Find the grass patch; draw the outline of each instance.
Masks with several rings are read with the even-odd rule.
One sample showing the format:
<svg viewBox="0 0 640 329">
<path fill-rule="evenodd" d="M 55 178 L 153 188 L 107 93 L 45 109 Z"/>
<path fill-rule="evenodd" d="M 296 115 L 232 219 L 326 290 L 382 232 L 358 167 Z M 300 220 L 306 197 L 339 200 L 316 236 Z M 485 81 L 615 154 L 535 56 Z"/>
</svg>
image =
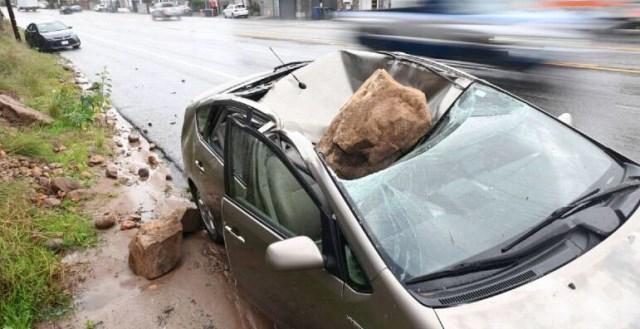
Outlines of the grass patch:
<svg viewBox="0 0 640 329">
<path fill-rule="evenodd" d="M 44 246 L 44 242 L 51 238 L 63 238 L 63 249 L 92 246 L 97 242 L 96 233 L 87 217 L 74 212 L 69 206 L 54 210 L 44 210 L 33 207 L 27 197 L 29 184 L 23 181 L 2 182 L 0 189 L 0 265 L 0 297 L 0 328 L 30 328 L 34 322 L 47 314 L 54 314 L 57 309 L 66 308 L 69 303 L 69 296 L 60 283 L 60 278 L 62 274 L 58 256 Z"/>
<path fill-rule="evenodd" d="M 71 297 L 64 287 L 64 270 L 60 264 L 60 257 L 45 246 L 45 242 L 54 238 L 62 239 L 62 251 L 93 246 L 97 240 L 97 235 L 90 219 L 76 209 L 77 205 L 66 201 L 59 208 L 47 209 L 35 207 L 29 199 L 30 180 L 0 180 L 0 329 L 15 329 L 30 328 L 39 320 L 62 315 L 69 308 Z M 23 43 L 17 43 L 13 38 L 10 27 L 6 23 L 4 32 L 0 32 L 0 92 L 16 97 L 28 106 L 51 115 L 54 119 L 53 125 L 16 128 L 0 127 L 0 148 L 10 154 L 34 158 L 47 163 L 60 163 L 63 169 L 62 176 L 80 178 L 82 172 L 88 169 L 87 160 L 90 154 L 108 154 L 109 150 L 105 142 L 111 131 L 93 126 L 93 117 L 108 104 L 109 79 L 106 70 L 99 76 L 99 92 L 85 96 L 71 84 L 72 75 L 57 64 L 59 57 L 52 54 L 44 54 L 31 50 Z M 64 144 L 66 151 L 54 153 L 54 147 Z"/>
</svg>

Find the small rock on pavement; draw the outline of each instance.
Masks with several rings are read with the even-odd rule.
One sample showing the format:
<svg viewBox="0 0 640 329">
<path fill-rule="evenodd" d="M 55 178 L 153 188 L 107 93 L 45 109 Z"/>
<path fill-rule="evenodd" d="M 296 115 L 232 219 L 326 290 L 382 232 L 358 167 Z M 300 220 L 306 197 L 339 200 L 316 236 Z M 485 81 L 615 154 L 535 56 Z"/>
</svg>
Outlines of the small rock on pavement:
<svg viewBox="0 0 640 329">
<path fill-rule="evenodd" d="M 63 239 L 59 238 L 54 238 L 50 239 L 45 242 L 45 247 L 46 247 L 52 251 L 56 252 L 61 250 L 63 246 L 64 242 Z"/>
<path fill-rule="evenodd" d="M 184 234 L 185 233 L 190 233 L 198 231 L 203 228 L 202 222 L 199 211 L 194 203 L 190 205 L 185 207 L 178 208 L 169 216 L 174 216 L 180 218 Z"/>
<path fill-rule="evenodd" d="M 124 220 L 120 225 L 120 230 L 129 230 L 135 228 L 136 228 L 140 225 L 136 222 L 131 220 Z"/>
<path fill-rule="evenodd" d="M 166 174 L 165 179 L 168 181 L 172 181 L 173 179 L 171 175 L 170 174 Z"/>
<path fill-rule="evenodd" d="M 138 169 L 138 176 L 143 179 L 145 179 L 149 177 L 149 169 L 145 167 Z"/>
<path fill-rule="evenodd" d="M 61 191 L 65 193 L 81 188 L 81 187 L 80 183 L 70 178 L 62 177 L 56 177 L 58 178 L 54 178 L 51 182 L 51 188 L 54 193 Z"/>
<path fill-rule="evenodd" d="M 96 219 L 94 222 L 94 226 L 98 229 L 104 230 L 110 228 L 115 225 L 117 219 L 115 214 L 107 214 L 107 215 Z"/>
<path fill-rule="evenodd" d="M 128 141 L 131 143 L 135 143 L 139 142 L 140 138 L 139 134 L 136 132 L 131 132 L 128 136 Z"/>
<path fill-rule="evenodd" d="M 56 207 L 60 205 L 61 203 L 62 202 L 58 199 L 54 197 L 48 197 L 43 200 L 43 204 L 48 207 Z"/>
<path fill-rule="evenodd" d="M 149 146 L 149 150 L 155 150 L 157 147 L 155 143 L 150 143 Z"/>
<path fill-rule="evenodd" d="M 118 167 L 115 165 L 111 164 L 107 166 L 105 170 L 105 175 L 107 178 L 116 179 L 118 178 Z"/>
<path fill-rule="evenodd" d="M 89 158 L 88 162 L 89 166 L 95 166 L 103 164 L 105 162 L 105 158 L 103 156 L 99 155 L 93 155 Z"/>
<path fill-rule="evenodd" d="M 153 279 L 167 273 L 177 266 L 180 260 L 182 252 L 182 226 L 178 217 L 171 216 L 167 219 L 162 219 L 156 220 L 143 224 L 132 240 L 129 245 L 129 265 L 133 272 L 148 279 Z"/>
</svg>

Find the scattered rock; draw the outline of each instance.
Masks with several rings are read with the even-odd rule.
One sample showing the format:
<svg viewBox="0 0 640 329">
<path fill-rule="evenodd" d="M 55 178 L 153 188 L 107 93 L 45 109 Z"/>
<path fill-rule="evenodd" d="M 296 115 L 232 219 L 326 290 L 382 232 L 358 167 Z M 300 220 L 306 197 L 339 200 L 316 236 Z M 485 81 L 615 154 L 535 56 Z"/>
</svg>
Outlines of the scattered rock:
<svg viewBox="0 0 640 329">
<path fill-rule="evenodd" d="M 142 130 L 144 134 L 148 134 L 148 130 L 146 129 L 144 129 Z"/>
<path fill-rule="evenodd" d="M 138 169 L 138 176 L 143 179 L 147 179 L 148 178 L 150 173 L 149 174 L 149 169 L 145 167 L 143 167 Z"/>
<path fill-rule="evenodd" d="M 127 230 L 131 229 L 136 228 L 139 226 L 139 223 L 135 222 L 136 221 L 124 220 L 120 225 L 120 230 Z"/>
<path fill-rule="evenodd" d="M 155 155 L 149 155 L 148 158 L 148 163 L 152 166 L 157 166 L 159 162 Z"/>
<path fill-rule="evenodd" d="M 105 157 L 100 155 L 91 155 L 88 161 L 88 165 L 91 166 L 95 166 L 102 165 L 105 161 Z"/>
<path fill-rule="evenodd" d="M 86 200 L 91 198 L 96 194 L 90 190 L 86 189 L 79 189 L 68 192 L 65 197 L 72 201 L 77 202 L 82 200 Z"/>
<path fill-rule="evenodd" d="M 123 147 L 123 145 L 122 141 L 118 140 L 116 140 L 115 144 L 117 145 L 115 146 L 122 147 Z"/>
<path fill-rule="evenodd" d="M 89 171 L 84 171 L 80 173 L 80 177 L 83 179 L 89 179 L 93 178 L 93 173 Z"/>
<path fill-rule="evenodd" d="M 148 279 L 154 279 L 172 270 L 179 263 L 182 252 L 182 226 L 178 217 L 171 217 L 164 220 L 157 220 L 143 224 L 132 240 L 129 245 L 129 266 L 135 274 L 143 276 Z"/>
<path fill-rule="evenodd" d="M 172 177 L 170 174 L 166 174 L 165 179 L 168 181 L 172 181 L 173 178 Z"/>
<path fill-rule="evenodd" d="M 45 206 L 50 207 L 56 207 L 60 205 L 61 203 L 61 201 L 55 197 L 47 197 L 42 201 Z"/>
<path fill-rule="evenodd" d="M 50 189 L 50 181 L 48 178 L 40 176 L 42 177 L 36 177 L 36 181 L 48 194 L 48 192 Z"/>
<path fill-rule="evenodd" d="M 187 81 L 184 79 L 182 79 L 181 82 L 184 83 Z"/>
<path fill-rule="evenodd" d="M 6 158 L 6 152 L 4 150 L 0 149 L 0 159 L 4 158 L 5 156 Z"/>
<path fill-rule="evenodd" d="M 152 123 L 150 122 L 148 122 L 148 126 L 151 127 L 152 127 Z"/>
<path fill-rule="evenodd" d="M 385 70 L 379 69 L 370 76 L 346 103 L 333 120 L 317 146 L 318 150 L 324 154 L 328 163 L 341 178 L 352 179 L 362 177 L 387 167 L 425 135 L 431 126 L 431 116 L 424 93 L 420 90 L 402 85 L 394 80 Z"/>
<path fill-rule="evenodd" d="M 49 124 L 53 122 L 53 119 L 48 115 L 28 107 L 8 95 L 0 94 L 0 119 L 2 119 L 12 123 L 24 125 L 28 125 L 36 123 L 39 124 Z"/>
<path fill-rule="evenodd" d="M 56 145 L 55 147 L 54 145 L 53 151 L 56 153 L 60 153 L 65 151 L 66 149 L 67 148 L 63 145 Z"/>
<path fill-rule="evenodd" d="M 142 221 L 142 218 L 140 214 L 134 213 L 136 214 L 131 214 L 127 215 L 127 216 L 124 220 L 124 221 L 128 221 L 137 222 L 138 223 Z"/>
<path fill-rule="evenodd" d="M 138 133 L 136 132 L 132 132 L 128 135 L 128 139 L 129 143 L 138 143 L 140 139 L 140 137 Z"/>
<path fill-rule="evenodd" d="M 51 190 L 55 193 L 61 191 L 65 193 L 81 188 L 81 184 L 78 182 L 70 178 L 62 177 L 56 177 L 58 178 L 54 178 L 51 182 Z"/>
<path fill-rule="evenodd" d="M 94 118 L 94 124 L 99 127 L 106 127 L 108 126 L 108 122 L 107 117 L 104 113 L 98 113 Z"/>
<path fill-rule="evenodd" d="M 150 143 L 149 146 L 149 150 L 155 150 L 157 147 L 155 143 Z"/>
<path fill-rule="evenodd" d="M 172 121 L 171 120 L 170 125 L 175 125 L 176 123 L 176 121 Z"/>
<path fill-rule="evenodd" d="M 43 172 L 41 168 L 37 167 L 35 167 L 31 169 L 31 177 L 37 178 L 41 176 L 42 176 Z"/>
<path fill-rule="evenodd" d="M 116 222 L 117 219 L 115 214 L 108 214 L 105 216 L 101 217 L 94 220 L 94 226 L 98 229 L 105 230 L 103 229 L 108 229 L 114 226 Z"/>
<path fill-rule="evenodd" d="M 105 170 L 105 175 L 107 178 L 116 179 L 118 178 L 118 168 L 117 166 L 113 164 L 108 164 Z"/>
<path fill-rule="evenodd" d="M 184 234 L 185 233 L 190 233 L 194 232 L 199 231 L 203 228 L 202 222 L 199 211 L 195 204 L 192 204 L 188 206 L 176 209 L 170 216 L 174 216 L 180 218 Z"/>
<path fill-rule="evenodd" d="M 63 246 L 64 242 L 65 241 L 61 238 L 54 238 L 47 240 L 44 244 L 46 248 L 50 249 L 52 251 L 57 252 L 61 250 Z"/>
</svg>

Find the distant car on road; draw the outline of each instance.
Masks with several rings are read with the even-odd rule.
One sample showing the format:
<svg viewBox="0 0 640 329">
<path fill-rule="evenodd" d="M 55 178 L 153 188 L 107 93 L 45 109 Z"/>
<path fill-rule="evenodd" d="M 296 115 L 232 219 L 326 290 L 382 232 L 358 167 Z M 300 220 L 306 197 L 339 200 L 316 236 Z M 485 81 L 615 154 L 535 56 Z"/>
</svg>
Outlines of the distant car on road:
<svg viewBox="0 0 640 329">
<path fill-rule="evenodd" d="M 640 318 L 636 302 L 640 299 L 640 243 L 632 242 L 640 236 L 640 165 L 573 129 L 567 116 L 555 117 L 488 82 L 430 59 L 392 52 L 339 51 L 313 62 L 291 63 L 265 73 L 209 90 L 192 101 L 185 112 L 181 143 L 185 174 L 208 234 L 216 241 L 224 241 L 229 263 L 236 281 L 254 302 L 281 327 L 292 328 L 409 328 L 434 329 L 467 328 L 637 328 Z M 374 71 L 383 67 L 395 80 L 426 94 L 433 128 L 389 166 L 357 179 L 343 179 L 331 168 L 316 146 L 342 107 Z M 353 154 L 365 154 L 380 146 L 346 143 Z"/>
<path fill-rule="evenodd" d="M 249 14 L 249 12 L 245 5 L 241 4 L 230 4 L 223 10 L 223 14 L 224 18 L 237 18 L 241 17 L 248 18 Z"/>
<path fill-rule="evenodd" d="M 50 21 L 52 22 L 32 23 L 28 25 L 25 31 L 25 37 L 26 41 L 30 47 L 39 49 L 41 51 L 45 51 L 58 50 L 72 48 L 77 49 L 81 47 L 81 42 L 77 35 L 70 27 L 59 21 Z"/>
<path fill-rule="evenodd" d="M 169 19 L 174 18 L 180 21 L 183 11 L 183 9 L 177 6 L 173 3 L 167 2 L 157 3 L 152 6 L 150 14 L 153 20 L 159 19 Z"/>
<path fill-rule="evenodd" d="M 70 14 L 71 14 L 75 11 L 70 7 L 72 6 L 64 5 L 59 8 L 59 13 L 63 15 Z"/>
<path fill-rule="evenodd" d="M 80 5 L 76 4 L 75 5 L 71 5 L 70 8 L 73 12 L 82 12 L 82 7 Z"/>
<path fill-rule="evenodd" d="M 17 2 L 17 6 L 16 6 L 18 10 L 31 11 L 36 11 L 40 6 L 40 5 L 37 0 L 18 0 Z"/>
<path fill-rule="evenodd" d="M 47 1 L 39 1 L 38 4 L 39 4 L 39 8 L 42 9 L 46 9 L 50 6 L 49 5 Z"/>
<path fill-rule="evenodd" d="M 107 7 L 105 5 L 101 4 L 97 4 L 94 8 L 94 11 L 100 12 L 105 11 L 107 11 Z"/>
<path fill-rule="evenodd" d="M 176 6 L 182 11 L 182 16 L 191 16 L 193 15 L 193 11 L 192 10 L 189 6 L 185 5 L 178 5 L 180 6 Z"/>
</svg>

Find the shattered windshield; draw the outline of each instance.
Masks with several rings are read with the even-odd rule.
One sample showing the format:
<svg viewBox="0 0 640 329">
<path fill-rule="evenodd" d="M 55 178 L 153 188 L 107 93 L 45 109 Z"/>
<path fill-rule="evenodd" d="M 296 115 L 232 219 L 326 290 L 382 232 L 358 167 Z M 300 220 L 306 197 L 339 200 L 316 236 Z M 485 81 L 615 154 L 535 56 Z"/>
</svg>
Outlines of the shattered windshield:
<svg viewBox="0 0 640 329">
<path fill-rule="evenodd" d="M 376 173 L 354 180 L 341 180 L 365 228 L 390 268 L 401 281 L 432 272 L 466 259 L 503 243 L 541 221 L 554 210 L 578 197 L 596 183 L 617 184 L 625 171 L 622 167 L 591 142 L 530 106 L 490 87 L 475 83 L 464 92 L 428 139 L 390 167 Z"/>
</svg>

